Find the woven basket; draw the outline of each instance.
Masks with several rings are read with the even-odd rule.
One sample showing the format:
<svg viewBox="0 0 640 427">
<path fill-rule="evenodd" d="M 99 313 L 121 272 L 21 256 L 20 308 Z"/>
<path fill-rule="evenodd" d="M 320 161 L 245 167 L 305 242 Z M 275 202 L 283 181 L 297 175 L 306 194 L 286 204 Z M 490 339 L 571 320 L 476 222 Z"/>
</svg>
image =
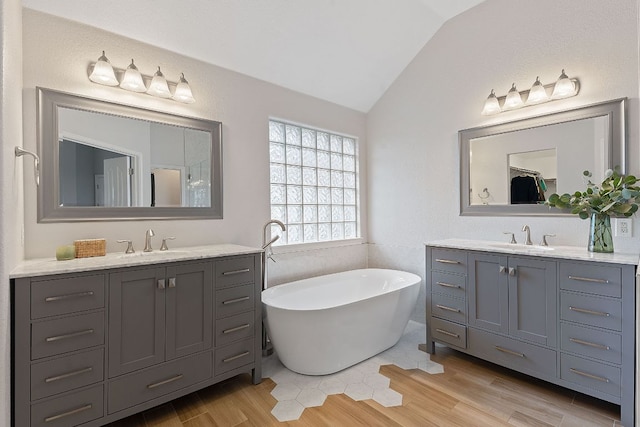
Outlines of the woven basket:
<svg viewBox="0 0 640 427">
<path fill-rule="evenodd" d="M 84 240 L 75 240 L 74 244 L 76 251 L 76 258 L 80 258 L 100 256 L 106 256 L 106 239 L 86 239 Z"/>
</svg>

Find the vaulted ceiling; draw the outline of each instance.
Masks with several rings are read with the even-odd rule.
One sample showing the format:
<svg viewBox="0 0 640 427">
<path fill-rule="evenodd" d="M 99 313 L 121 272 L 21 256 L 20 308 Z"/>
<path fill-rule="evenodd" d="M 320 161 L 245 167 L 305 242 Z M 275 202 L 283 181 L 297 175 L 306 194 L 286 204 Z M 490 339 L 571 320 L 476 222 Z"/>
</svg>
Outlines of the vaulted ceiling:
<svg viewBox="0 0 640 427">
<path fill-rule="evenodd" d="M 80 22 L 175 52 L 363 112 L 368 111 L 428 41 L 448 19 L 482 2 L 482 0 L 181 0 L 22 0 L 25 7 Z"/>
</svg>

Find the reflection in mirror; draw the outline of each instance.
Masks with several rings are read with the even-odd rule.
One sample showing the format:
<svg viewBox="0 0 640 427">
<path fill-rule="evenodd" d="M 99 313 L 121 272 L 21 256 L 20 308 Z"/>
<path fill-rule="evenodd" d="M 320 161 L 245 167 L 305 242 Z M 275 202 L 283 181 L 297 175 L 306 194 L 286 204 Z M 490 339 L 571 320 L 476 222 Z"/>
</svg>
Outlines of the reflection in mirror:
<svg viewBox="0 0 640 427">
<path fill-rule="evenodd" d="M 39 191 L 39 222 L 151 218 L 222 218 L 222 188 L 220 123 L 211 121 L 184 117 L 94 100 L 38 88 L 39 114 L 39 144 L 43 159 L 43 174 L 46 179 Z"/>
<path fill-rule="evenodd" d="M 509 175 L 508 180 L 510 200 L 509 204 L 534 204 L 544 202 L 549 195 L 556 192 L 557 184 L 557 151 L 554 147 L 553 149 L 540 150 L 518 153 L 510 153 L 508 156 L 508 165 Z"/>
<path fill-rule="evenodd" d="M 555 193 L 571 193 L 585 187 L 582 171 L 591 170 L 594 177 L 603 177 L 606 169 L 619 164 L 624 171 L 625 138 L 624 127 L 624 99 L 582 108 L 498 125 L 460 131 L 461 167 L 461 215 L 558 215 L 564 213 L 557 210 L 551 211 L 543 204 L 549 195 Z"/>
</svg>

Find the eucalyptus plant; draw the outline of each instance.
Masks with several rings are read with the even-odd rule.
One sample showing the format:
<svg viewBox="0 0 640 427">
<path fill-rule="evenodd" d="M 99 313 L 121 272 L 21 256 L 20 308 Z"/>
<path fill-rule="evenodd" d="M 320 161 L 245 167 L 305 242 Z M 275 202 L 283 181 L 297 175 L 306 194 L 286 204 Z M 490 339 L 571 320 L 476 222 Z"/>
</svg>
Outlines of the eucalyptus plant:
<svg viewBox="0 0 640 427">
<path fill-rule="evenodd" d="M 640 200 L 640 186 L 636 185 L 640 180 L 632 175 L 622 175 L 618 167 L 606 171 L 604 180 L 599 186 L 591 181 L 592 173 L 586 169 L 583 173 L 588 185 L 585 192 L 577 191 L 571 195 L 567 193 L 560 195 L 556 193 L 550 195 L 545 204 L 549 206 L 564 209 L 571 209 L 571 214 L 577 214 L 582 219 L 587 219 L 593 213 L 610 216 L 621 216 L 630 217 L 637 211 Z"/>
</svg>

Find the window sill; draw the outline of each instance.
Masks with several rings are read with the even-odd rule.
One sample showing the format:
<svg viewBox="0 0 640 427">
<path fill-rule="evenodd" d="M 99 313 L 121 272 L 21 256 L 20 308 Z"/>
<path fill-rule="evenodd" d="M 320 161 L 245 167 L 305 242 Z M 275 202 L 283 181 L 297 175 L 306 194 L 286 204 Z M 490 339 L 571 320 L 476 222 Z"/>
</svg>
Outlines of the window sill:
<svg viewBox="0 0 640 427">
<path fill-rule="evenodd" d="M 275 254 L 280 254 L 300 252 L 340 247 L 360 245 L 365 243 L 363 238 L 356 238 L 354 239 L 350 239 L 331 241 L 321 242 L 305 243 L 282 245 L 272 246 L 273 252 Z"/>
</svg>

